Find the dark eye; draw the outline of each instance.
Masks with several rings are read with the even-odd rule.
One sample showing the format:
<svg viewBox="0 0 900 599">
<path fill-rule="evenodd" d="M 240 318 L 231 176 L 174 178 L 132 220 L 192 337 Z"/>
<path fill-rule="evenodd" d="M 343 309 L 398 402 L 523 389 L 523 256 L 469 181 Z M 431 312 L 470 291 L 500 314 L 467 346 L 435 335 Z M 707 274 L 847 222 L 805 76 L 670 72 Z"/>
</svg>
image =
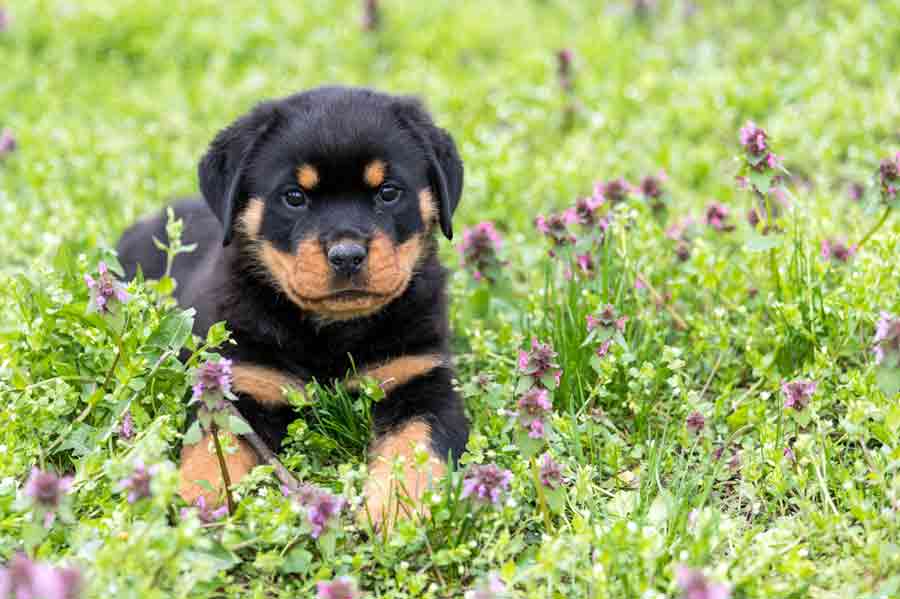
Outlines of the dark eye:
<svg viewBox="0 0 900 599">
<path fill-rule="evenodd" d="M 392 185 L 385 185 L 380 189 L 379 196 L 384 203 L 392 203 L 400 199 L 404 190 Z"/>
<path fill-rule="evenodd" d="M 290 189 L 283 192 L 282 197 L 283 201 L 290 207 L 295 208 L 301 208 L 307 205 L 308 201 L 307 196 L 300 189 Z"/>
</svg>

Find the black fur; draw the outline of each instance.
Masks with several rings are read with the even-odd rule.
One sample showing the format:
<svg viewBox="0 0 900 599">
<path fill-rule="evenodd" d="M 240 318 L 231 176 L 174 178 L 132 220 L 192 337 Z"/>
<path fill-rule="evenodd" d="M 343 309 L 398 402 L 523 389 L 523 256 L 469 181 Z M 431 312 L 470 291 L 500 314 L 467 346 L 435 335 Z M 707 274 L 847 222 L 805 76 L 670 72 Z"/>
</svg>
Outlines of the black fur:
<svg viewBox="0 0 900 599">
<path fill-rule="evenodd" d="M 419 211 L 416 192 L 429 187 L 435 196 L 441 229 L 448 238 L 452 236 L 450 220 L 461 196 L 464 169 L 450 135 L 435 126 L 417 99 L 387 95 L 364 89 L 329 87 L 261 104 L 217 135 L 199 165 L 200 187 L 205 200 L 183 200 L 173 205 L 176 216 L 185 220 L 184 243 L 197 243 L 196 252 L 176 257 L 173 269 L 179 304 L 196 307 L 195 333 L 203 335 L 212 323 L 225 320 L 238 344 L 224 350 L 237 363 L 244 361 L 277 369 L 307 380 L 327 381 L 344 378 L 354 364 L 358 370 L 406 355 L 449 352 L 445 271 L 438 261 L 434 236 L 428 233 Z M 283 252 L 294 252 L 303 239 L 319 238 L 323 246 L 335 238 L 351 235 L 368 240 L 374 230 L 386 234 L 395 245 L 423 234 L 423 257 L 404 292 L 372 315 L 346 320 L 327 320 L 298 306 L 270 280 L 251 250 L 251 244 L 234 225 L 250 198 L 261 198 L 266 206 L 259 235 Z M 374 408 L 376 434 L 382 434 L 416 417 L 431 424 L 433 449 L 438 456 L 458 458 L 465 446 L 469 428 L 460 401 L 451 385 L 452 370 L 443 366 L 400 386 Z M 119 257 L 130 279 L 140 267 L 148 280 L 162 276 L 165 256 L 152 243 L 153 236 L 165 241 L 165 215 L 161 214 L 133 225 L 119 240 Z M 266 409 L 244 395 L 237 406 L 257 432 L 276 451 L 295 413 L 289 408 Z M 388 160 L 387 180 L 405 189 L 403 199 L 390 205 L 380 202 L 378 191 L 364 188 L 357 175 L 373 157 Z M 286 190 L 296 188 L 295 168 L 304 162 L 316 165 L 321 183 L 308 193 L 308 206 L 296 209 L 282 199 Z"/>
</svg>

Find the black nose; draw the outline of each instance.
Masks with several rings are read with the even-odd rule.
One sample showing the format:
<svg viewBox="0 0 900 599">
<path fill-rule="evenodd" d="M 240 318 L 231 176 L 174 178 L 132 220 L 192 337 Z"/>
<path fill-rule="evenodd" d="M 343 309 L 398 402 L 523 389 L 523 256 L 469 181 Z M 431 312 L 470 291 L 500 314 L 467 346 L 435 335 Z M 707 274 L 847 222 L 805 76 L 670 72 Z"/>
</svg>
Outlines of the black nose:
<svg viewBox="0 0 900 599">
<path fill-rule="evenodd" d="M 328 259 L 333 269 L 336 273 L 348 276 L 355 274 L 360 270 L 365 260 L 367 254 L 367 250 L 363 245 L 353 242 L 341 242 L 331 247 L 328 252 Z"/>
</svg>

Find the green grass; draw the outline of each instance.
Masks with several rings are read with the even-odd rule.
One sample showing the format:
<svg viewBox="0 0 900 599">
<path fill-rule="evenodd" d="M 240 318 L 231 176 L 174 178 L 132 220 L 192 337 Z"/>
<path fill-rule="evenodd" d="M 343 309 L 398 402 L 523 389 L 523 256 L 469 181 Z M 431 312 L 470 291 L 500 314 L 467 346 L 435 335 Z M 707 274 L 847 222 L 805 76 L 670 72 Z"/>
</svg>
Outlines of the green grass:
<svg viewBox="0 0 900 599">
<path fill-rule="evenodd" d="M 316 581 L 349 574 L 372 597 L 459 597 L 498 572 L 514 597 L 676 597 L 674 566 L 684 562 L 734 586 L 732 597 L 900 597 L 900 403 L 878 387 L 870 346 L 879 310 L 900 313 L 900 217 L 894 214 L 849 264 L 826 263 L 817 254 L 823 237 L 860 240 L 880 216 L 847 199 L 848 182 L 870 182 L 880 160 L 900 148 L 900 3 L 849 0 L 781 2 L 664 1 L 644 19 L 629 4 L 542 0 L 430 2 L 384 1 L 381 31 L 360 31 L 361 1 L 133 3 L 87 0 L 80 2 L 25 1 L 9 7 L 14 21 L 0 36 L 0 126 L 13 130 L 20 146 L 0 163 L 0 560 L 23 548 L 43 561 L 75 563 L 84 573 L 87 597 L 311 597 Z M 458 379 L 474 427 L 463 464 L 496 462 L 514 473 L 508 502 L 474 512 L 458 495 L 458 474 L 434 493 L 431 518 L 374 538 L 345 515 L 332 545 L 315 542 L 263 467 L 240 486 L 238 514 L 206 529 L 178 517 L 175 469 L 189 372 L 175 358 L 185 342 L 199 359 L 202 340 L 185 340 L 186 316 L 137 283 L 120 322 L 87 313 L 84 280 L 127 224 L 175 196 L 196 193 L 196 162 L 215 132 L 258 101 L 325 83 L 358 84 L 421 95 L 458 143 L 466 164 L 466 186 L 456 228 L 493 219 L 504 236 L 504 273 L 491 292 L 460 268 L 451 283 Z M 598 260 L 597 278 L 568 280 L 532 221 L 590 194 L 594 181 L 652 173 L 668 171 L 669 214 L 658 219 L 638 200 L 621 207 Z M 547 522 L 505 410 L 514 408 L 517 352 L 535 336 L 554 345 L 565 373 L 555 394 L 551 450 L 567 476 L 564 508 Z M 358 505 L 366 475 L 361 446 L 368 424 L 341 422 L 369 408 L 340 393 L 297 429 L 281 457 L 301 479 L 323 483 Z M 749 195 L 735 187 L 738 128 L 750 118 L 766 128 L 790 172 L 794 206 L 784 217 L 776 286 L 768 253 L 747 251 Z M 34 464 L 75 475 L 69 516 L 45 531 L 22 504 L 23 484 Z M 737 231 L 724 235 L 701 225 L 689 261 L 679 262 L 664 227 L 715 200 L 730 206 Z M 608 302 L 629 318 L 624 341 L 606 359 L 592 362 L 583 320 Z M 130 505 L 117 487 L 137 458 L 157 466 L 151 499 Z M 576 115 L 568 127 L 556 75 L 556 50 L 574 49 Z M 783 409 L 780 382 L 798 377 L 820 382 L 811 404 L 801 413 Z M 689 326 L 683 331 L 633 282 L 638 274 L 671 298 L 671 307 Z M 118 418 L 130 407 L 138 434 L 130 443 L 115 435 Z M 696 410 L 707 418 L 702 435 L 690 435 L 684 419 Z M 448 264 L 458 264 L 457 252 L 442 241 Z M 798 461 L 782 456 L 790 444 Z"/>
</svg>

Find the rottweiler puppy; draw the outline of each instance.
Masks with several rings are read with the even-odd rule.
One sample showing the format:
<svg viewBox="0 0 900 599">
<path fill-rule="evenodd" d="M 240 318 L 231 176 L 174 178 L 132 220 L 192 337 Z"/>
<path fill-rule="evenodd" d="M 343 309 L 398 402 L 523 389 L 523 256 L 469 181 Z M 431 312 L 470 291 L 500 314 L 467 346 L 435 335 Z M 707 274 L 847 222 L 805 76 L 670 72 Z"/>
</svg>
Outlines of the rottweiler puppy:
<svg viewBox="0 0 900 599">
<path fill-rule="evenodd" d="M 196 251 L 176 257 L 173 267 L 178 303 L 196 308 L 195 334 L 204 335 L 213 323 L 225 320 L 237 344 L 223 351 L 233 362 L 233 382 L 241 414 L 272 450 L 277 451 L 296 413 L 285 401 L 282 389 L 315 379 L 321 382 L 345 379 L 352 370 L 378 379 L 388 396 L 374 406 L 369 478 L 366 488 L 367 513 L 378 523 L 390 522 L 398 507 L 390 477 L 394 458 L 405 456 L 403 491 L 418 500 L 429 482 L 445 472 L 446 460 L 460 457 L 468 437 L 468 422 L 451 382 L 445 273 L 436 253 L 436 228 L 452 238 L 452 218 L 463 188 L 463 165 L 450 134 L 435 125 L 419 100 L 361 88 L 325 87 L 262 103 L 217 134 L 198 166 L 201 199 L 180 200 L 172 208 L 184 222 L 184 243 L 197 243 Z M 149 280 L 164 275 L 165 257 L 152 240 L 166 238 L 164 213 L 136 223 L 123 234 L 117 249 L 129 279 L 140 269 Z M 210 501 L 220 500 L 197 483 L 202 480 L 222 486 L 217 462 L 206 439 L 181 451 L 181 496 L 190 503 L 202 494 Z M 238 451 L 227 458 L 230 480 L 237 481 L 259 462 L 247 442 L 235 438 Z M 416 445 L 426 446 L 433 458 L 425 472 L 412 465 Z"/>
</svg>

